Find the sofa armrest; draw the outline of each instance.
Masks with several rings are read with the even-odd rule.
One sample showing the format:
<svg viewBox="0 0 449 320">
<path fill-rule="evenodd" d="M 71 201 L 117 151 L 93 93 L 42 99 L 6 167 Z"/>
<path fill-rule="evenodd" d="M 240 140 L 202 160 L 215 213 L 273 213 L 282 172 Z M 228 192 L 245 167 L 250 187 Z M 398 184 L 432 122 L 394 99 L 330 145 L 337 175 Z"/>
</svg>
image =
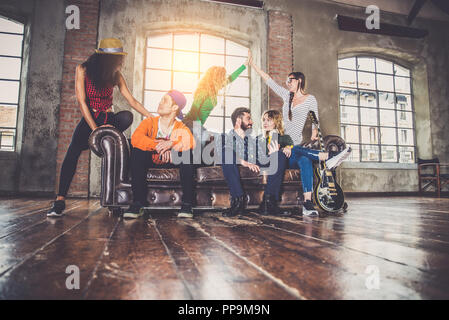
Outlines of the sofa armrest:
<svg viewBox="0 0 449 320">
<path fill-rule="evenodd" d="M 115 189 L 119 184 L 128 182 L 128 175 L 130 155 L 130 149 L 127 138 L 117 129 L 113 127 L 100 127 L 93 131 L 89 138 L 89 145 L 92 152 L 101 158 L 101 202 L 103 206 L 108 205 L 114 205 L 114 199 Z"/>
</svg>

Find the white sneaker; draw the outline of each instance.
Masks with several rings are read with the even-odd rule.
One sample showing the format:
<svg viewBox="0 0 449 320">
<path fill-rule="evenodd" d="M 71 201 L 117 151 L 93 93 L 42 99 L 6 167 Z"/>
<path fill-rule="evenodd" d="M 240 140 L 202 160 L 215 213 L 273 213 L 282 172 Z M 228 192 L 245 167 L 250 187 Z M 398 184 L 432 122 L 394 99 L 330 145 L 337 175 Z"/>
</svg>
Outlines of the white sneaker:
<svg viewBox="0 0 449 320">
<path fill-rule="evenodd" d="M 331 158 L 327 160 L 326 161 L 326 165 L 327 169 L 332 169 L 337 167 L 348 157 L 352 150 L 350 146 L 347 146 L 345 149 Z"/>
<path fill-rule="evenodd" d="M 310 201 L 305 201 L 303 204 L 303 208 L 302 212 L 303 216 L 317 216 L 319 215 L 318 212 L 315 208 L 312 202 L 312 201 L 308 200 Z"/>
<path fill-rule="evenodd" d="M 182 204 L 180 212 L 177 215 L 178 218 L 193 218 L 193 213 L 192 206 L 188 204 Z"/>
</svg>

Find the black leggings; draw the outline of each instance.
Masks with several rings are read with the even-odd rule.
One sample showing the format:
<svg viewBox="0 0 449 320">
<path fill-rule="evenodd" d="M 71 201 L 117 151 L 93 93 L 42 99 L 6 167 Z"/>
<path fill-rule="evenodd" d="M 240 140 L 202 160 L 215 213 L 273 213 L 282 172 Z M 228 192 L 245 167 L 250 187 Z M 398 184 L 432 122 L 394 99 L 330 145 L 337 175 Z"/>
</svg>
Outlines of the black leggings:
<svg viewBox="0 0 449 320">
<path fill-rule="evenodd" d="M 88 140 L 92 130 L 83 117 L 78 124 L 72 136 L 72 140 L 70 144 L 62 164 L 59 183 L 59 190 L 57 195 L 65 197 L 66 196 L 76 170 L 77 163 L 82 151 L 89 149 Z M 122 111 L 115 114 L 110 111 L 107 115 L 107 124 L 110 124 L 122 132 L 126 130 L 133 122 L 133 114 L 129 111 Z M 95 120 L 97 126 L 103 125 L 106 117 L 106 114 L 102 112 Z"/>
</svg>

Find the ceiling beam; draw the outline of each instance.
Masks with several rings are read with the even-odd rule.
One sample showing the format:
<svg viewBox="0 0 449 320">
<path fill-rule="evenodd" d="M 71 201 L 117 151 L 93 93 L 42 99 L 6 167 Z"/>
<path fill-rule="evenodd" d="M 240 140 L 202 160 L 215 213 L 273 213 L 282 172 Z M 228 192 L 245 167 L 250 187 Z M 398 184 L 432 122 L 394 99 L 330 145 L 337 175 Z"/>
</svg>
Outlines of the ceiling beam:
<svg viewBox="0 0 449 320">
<path fill-rule="evenodd" d="M 418 14 L 421 9 L 427 1 L 428 0 L 416 0 L 407 18 L 407 24 L 410 25 L 414 20 Z"/>
<path fill-rule="evenodd" d="M 337 15 L 336 19 L 337 18 L 339 29 L 344 31 L 348 31 L 366 33 L 392 36 L 414 38 L 423 38 L 427 36 L 428 32 L 427 30 L 408 27 L 403 26 L 384 23 L 380 23 L 380 29 L 367 29 L 365 20 L 341 15 Z"/>
<path fill-rule="evenodd" d="M 264 5 L 264 2 L 259 0 L 201 0 L 204 1 L 218 3 L 234 5 L 249 7 L 262 9 Z"/>
</svg>

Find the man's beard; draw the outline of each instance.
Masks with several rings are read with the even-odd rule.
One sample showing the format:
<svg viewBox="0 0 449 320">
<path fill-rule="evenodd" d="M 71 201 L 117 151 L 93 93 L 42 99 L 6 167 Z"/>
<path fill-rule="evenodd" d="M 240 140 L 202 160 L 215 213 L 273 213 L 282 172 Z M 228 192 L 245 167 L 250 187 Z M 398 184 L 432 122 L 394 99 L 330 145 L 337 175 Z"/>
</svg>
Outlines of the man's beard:
<svg viewBox="0 0 449 320">
<path fill-rule="evenodd" d="M 251 124 L 247 124 L 243 123 L 241 124 L 241 128 L 243 131 L 247 131 L 248 129 L 252 129 L 252 125 Z"/>
</svg>

